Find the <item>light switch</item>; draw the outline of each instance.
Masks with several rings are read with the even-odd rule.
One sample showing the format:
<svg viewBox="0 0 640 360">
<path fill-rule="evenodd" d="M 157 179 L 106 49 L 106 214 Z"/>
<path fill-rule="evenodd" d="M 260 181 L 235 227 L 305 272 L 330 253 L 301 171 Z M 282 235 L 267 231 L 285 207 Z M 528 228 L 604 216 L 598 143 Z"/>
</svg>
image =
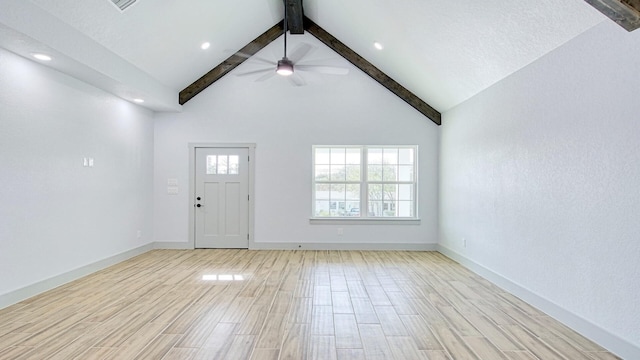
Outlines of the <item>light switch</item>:
<svg viewBox="0 0 640 360">
<path fill-rule="evenodd" d="M 92 158 L 88 158 L 88 165 L 89 167 L 93 167 L 94 165 L 94 159 Z"/>
<path fill-rule="evenodd" d="M 83 160 L 83 167 L 87 167 L 89 166 L 88 159 L 89 158 L 84 157 Z"/>
<path fill-rule="evenodd" d="M 178 193 L 178 187 L 168 187 L 167 190 L 167 194 L 172 195 L 177 195 Z"/>
</svg>

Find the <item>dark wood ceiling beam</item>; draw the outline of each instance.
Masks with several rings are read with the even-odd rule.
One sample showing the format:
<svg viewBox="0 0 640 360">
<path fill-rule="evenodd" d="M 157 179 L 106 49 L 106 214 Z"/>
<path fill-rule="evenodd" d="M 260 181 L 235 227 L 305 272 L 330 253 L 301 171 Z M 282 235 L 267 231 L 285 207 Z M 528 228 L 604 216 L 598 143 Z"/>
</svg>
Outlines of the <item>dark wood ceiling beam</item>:
<svg viewBox="0 0 640 360">
<path fill-rule="evenodd" d="M 184 105 L 188 101 L 219 79 L 234 69 L 246 60 L 247 56 L 241 56 L 238 54 L 253 55 L 262 49 L 267 45 L 282 35 L 284 23 L 284 21 L 280 21 L 241 49 L 236 53 L 232 55 L 200 78 L 188 86 L 179 93 L 179 101 L 180 105 Z"/>
<path fill-rule="evenodd" d="M 302 0 L 285 0 L 285 6 L 287 6 L 288 29 L 291 34 L 304 34 L 304 20 Z"/>
<path fill-rule="evenodd" d="M 304 17 L 305 29 L 334 51 L 349 61 L 365 73 L 427 117 L 437 125 L 441 125 L 441 113 L 436 110 L 424 101 L 405 88 L 376 67 L 326 31 L 322 28 L 306 17 Z"/>
<path fill-rule="evenodd" d="M 602 13 L 617 23 L 628 31 L 632 31 L 640 27 L 640 0 L 584 0 L 588 3 Z"/>
</svg>

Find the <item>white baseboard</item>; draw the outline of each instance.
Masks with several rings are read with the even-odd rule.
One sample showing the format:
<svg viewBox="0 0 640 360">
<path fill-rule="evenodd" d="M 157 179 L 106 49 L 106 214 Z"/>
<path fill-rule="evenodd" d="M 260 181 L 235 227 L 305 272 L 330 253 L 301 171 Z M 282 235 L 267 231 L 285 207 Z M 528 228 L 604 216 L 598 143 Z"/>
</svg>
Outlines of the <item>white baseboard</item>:
<svg viewBox="0 0 640 360">
<path fill-rule="evenodd" d="M 153 249 L 153 243 L 150 243 L 109 257 L 90 264 L 85 265 L 69 271 L 4 294 L 0 295 L 0 309 L 4 308 L 39 294 L 75 280 L 90 274 L 149 251 Z"/>
<path fill-rule="evenodd" d="M 249 250 L 373 250 L 390 250 L 427 251 L 436 251 L 438 245 L 434 244 L 421 244 L 399 243 L 307 243 L 271 242 L 253 242 L 249 244 Z M 154 242 L 154 249 L 175 249 L 179 250 L 188 249 L 193 249 L 193 245 L 186 242 Z"/>
<path fill-rule="evenodd" d="M 378 250 L 418 251 L 436 251 L 438 245 L 434 244 L 422 244 L 400 243 L 294 243 L 259 242 L 255 243 L 251 243 L 249 248 L 252 250 L 361 250 L 365 251 L 369 250 L 373 251 Z"/>
<path fill-rule="evenodd" d="M 176 250 L 193 250 L 194 248 L 192 244 L 187 242 L 155 242 L 154 245 L 154 249 Z"/>
<path fill-rule="evenodd" d="M 437 251 L 454 260 L 470 270 L 483 277 L 537 308 L 613 353 L 625 359 L 640 359 L 640 346 L 634 344 L 620 337 L 565 309 L 541 296 L 489 269 L 448 248 L 438 244 L 436 247 Z"/>
</svg>

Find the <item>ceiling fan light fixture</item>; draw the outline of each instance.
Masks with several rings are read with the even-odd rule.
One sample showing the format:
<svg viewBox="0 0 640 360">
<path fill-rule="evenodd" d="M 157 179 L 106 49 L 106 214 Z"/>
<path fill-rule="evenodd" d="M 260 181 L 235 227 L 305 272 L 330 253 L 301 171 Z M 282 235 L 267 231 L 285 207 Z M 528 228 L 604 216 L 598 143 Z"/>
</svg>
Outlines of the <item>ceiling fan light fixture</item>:
<svg viewBox="0 0 640 360">
<path fill-rule="evenodd" d="M 282 76 L 289 76 L 293 74 L 294 70 L 292 61 L 291 61 L 285 57 L 277 62 L 276 73 Z"/>
</svg>

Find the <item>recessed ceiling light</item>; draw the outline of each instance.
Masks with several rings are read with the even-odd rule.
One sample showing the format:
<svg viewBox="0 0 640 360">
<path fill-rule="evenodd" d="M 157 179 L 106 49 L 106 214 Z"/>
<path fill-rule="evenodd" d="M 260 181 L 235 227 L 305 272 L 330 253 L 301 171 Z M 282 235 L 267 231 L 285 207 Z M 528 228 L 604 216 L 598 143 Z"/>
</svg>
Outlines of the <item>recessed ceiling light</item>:
<svg viewBox="0 0 640 360">
<path fill-rule="evenodd" d="M 204 50 L 208 49 L 210 47 L 210 43 L 209 42 L 205 42 L 201 44 L 201 49 Z"/>
<path fill-rule="evenodd" d="M 380 43 L 378 42 L 374 42 L 374 44 L 373 44 L 376 49 L 379 50 L 383 50 L 384 46 Z"/>
<path fill-rule="evenodd" d="M 144 100 L 139 98 L 136 98 L 132 100 L 135 102 L 138 103 L 144 103 Z"/>
<path fill-rule="evenodd" d="M 52 60 L 51 56 L 44 54 L 38 53 L 34 53 L 33 56 L 35 58 L 42 61 L 50 61 Z"/>
</svg>

